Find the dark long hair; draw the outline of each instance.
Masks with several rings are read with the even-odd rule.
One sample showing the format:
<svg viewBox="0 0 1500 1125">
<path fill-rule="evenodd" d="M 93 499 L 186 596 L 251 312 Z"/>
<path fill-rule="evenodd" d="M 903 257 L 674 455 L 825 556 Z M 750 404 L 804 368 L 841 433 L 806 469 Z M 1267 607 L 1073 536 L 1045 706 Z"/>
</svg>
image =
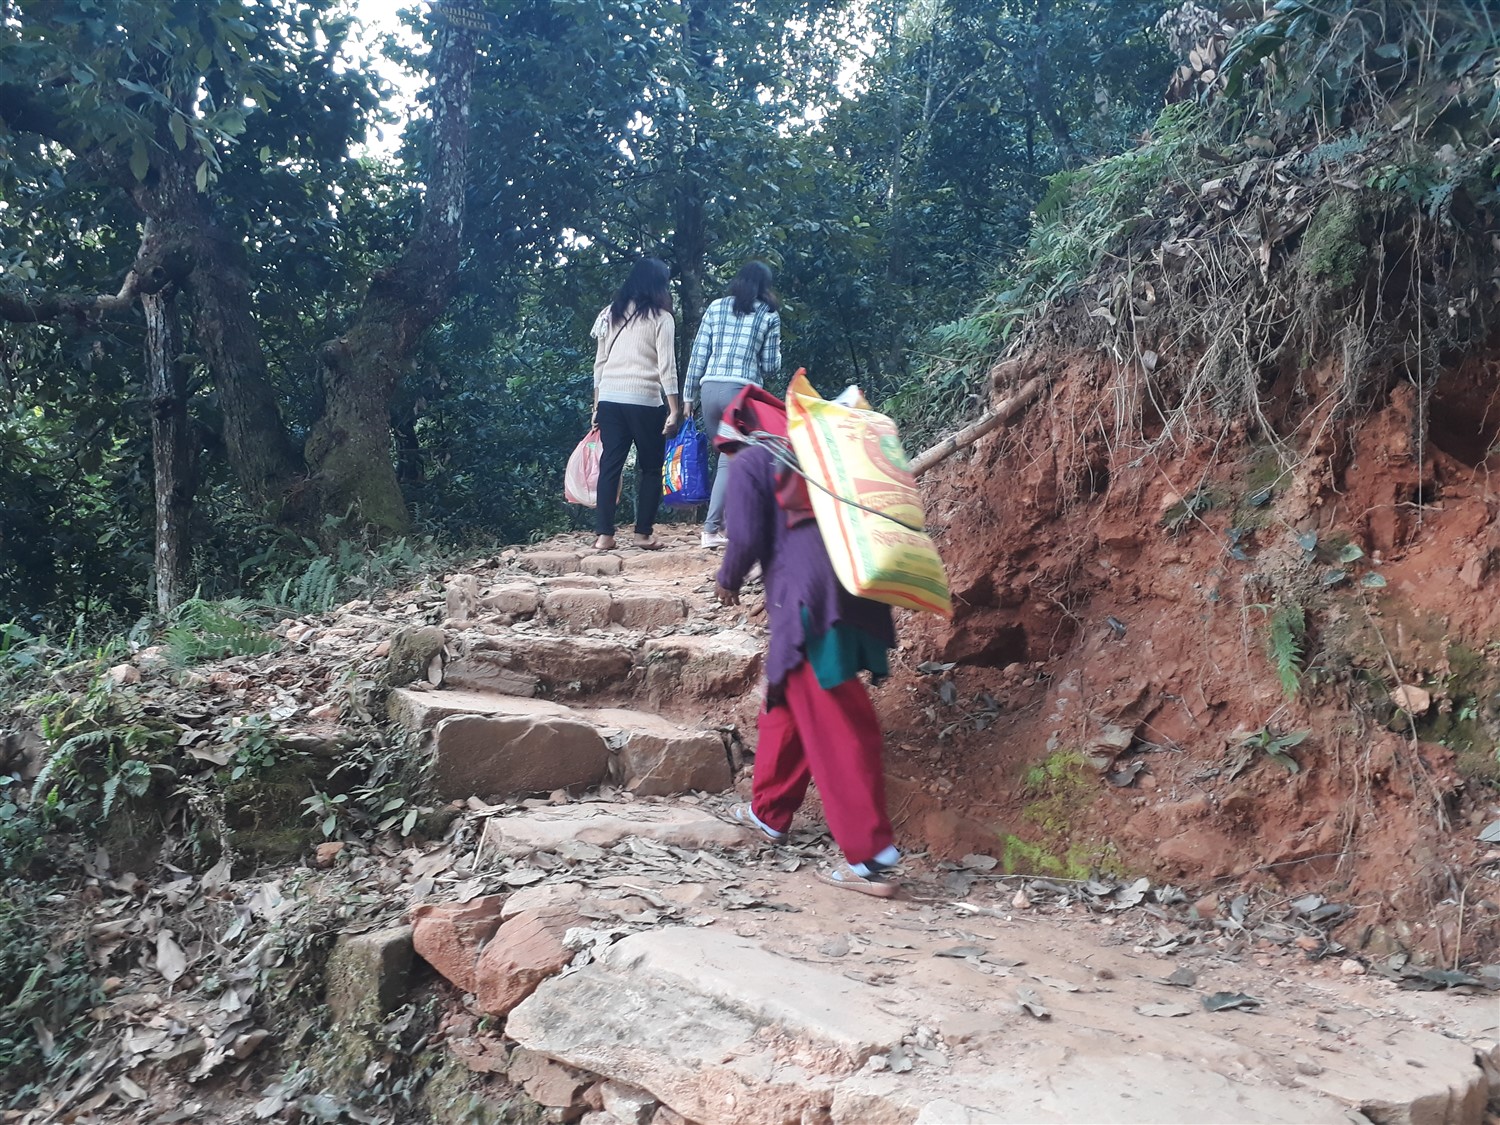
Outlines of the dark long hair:
<svg viewBox="0 0 1500 1125">
<path fill-rule="evenodd" d="M 730 292 L 733 298 L 733 311 L 739 315 L 747 315 L 754 311 L 757 301 L 763 301 L 774 311 L 779 310 L 779 300 L 772 288 L 773 275 L 769 266 L 759 261 L 750 261 L 743 266 L 731 283 Z"/>
<path fill-rule="evenodd" d="M 672 300 L 669 286 L 670 271 L 666 263 L 656 258 L 641 258 L 634 263 L 628 276 L 616 294 L 611 305 L 611 321 L 615 324 L 623 323 L 632 304 L 635 310 L 631 315 L 652 317 L 672 311 Z"/>
</svg>

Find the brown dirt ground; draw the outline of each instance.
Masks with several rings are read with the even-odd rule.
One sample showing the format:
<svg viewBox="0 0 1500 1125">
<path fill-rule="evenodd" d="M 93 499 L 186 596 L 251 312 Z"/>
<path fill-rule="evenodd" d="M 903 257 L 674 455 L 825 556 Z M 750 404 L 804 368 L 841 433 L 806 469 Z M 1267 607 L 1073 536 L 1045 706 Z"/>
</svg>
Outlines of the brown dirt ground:
<svg viewBox="0 0 1500 1125">
<path fill-rule="evenodd" d="M 1116 402 L 1140 392 L 1102 356 L 1032 357 L 1057 373 L 1050 398 L 923 480 L 929 521 L 948 565 L 957 608 L 952 621 L 906 617 L 901 668 L 879 695 L 892 746 L 892 808 L 905 832 L 945 855 L 994 850 L 1014 835 L 1007 857 L 1019 868 L 1108 865 L 1175 881 L 1260 885 L 1292 895 L 1314 889 L 1355 908 L 1339 937 L 1374 953 L 1393 943 L 1431 950 L 1444 962 L 1492 957 L 1500 931 L 1500 852 L 1475 840 L 1496 816 L 1500 535 L 1494 519 L 1500 495 L 1500 351 L 1445 371 L 1425 411 L 1410 383 L 1399 384 L 1363 411 L 1336 413 L 1337 369 L 1327 364 L 1269 389 L 1281 451 L 1210 415 L 1176 415 L 1169 435 L 1159 415 L 1132 444 L 1115 439 Z M 1271 606 L 1294 601 L 1306 609 L 1305 667 L 1296 699 L 1286 698 L 1267 646 Z M 1242 738 L 1261 729 L 1311 732 L 1290 753 L 1301 769 L 1294 774 Z M 1398 683 L 1425 687 L 1432 704 L 1414 723 L 1389 700 Z M 1095 741 L 1109 723 L 1134 734 L 1131 752 L 1115 757 Z M 1144 761 L 1132 783 L 1116 789 L 1099 774 Z M 922 674 L 918 662 L 955 662 L 948 674 Z M 1311 532 L 1319 542 L 1311 556 L 1296 539 Z"/>
</svg>

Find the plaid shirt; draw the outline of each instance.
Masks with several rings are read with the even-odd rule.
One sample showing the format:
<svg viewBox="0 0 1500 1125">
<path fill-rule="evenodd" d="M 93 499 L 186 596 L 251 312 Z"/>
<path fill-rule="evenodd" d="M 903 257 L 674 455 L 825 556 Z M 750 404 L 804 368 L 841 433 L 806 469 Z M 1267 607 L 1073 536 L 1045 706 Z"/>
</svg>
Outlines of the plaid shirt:
<svg viewBox="0 0 1500 1125">
<path fill-rule="evenodd" d="M 778 374 L 781 366 L 779 313 L 773 310 L 764 302 L 758 302 L 753 312 L 743 315 L 734 313 L 732 297 L 725 297 L 712 302 L 707 309 L 692 348 L 684 393 L 685 403 L 692 404 L 698 400 L 700 383 L 717 381 L 765 385 L 765 380 Z"/>
</svg>

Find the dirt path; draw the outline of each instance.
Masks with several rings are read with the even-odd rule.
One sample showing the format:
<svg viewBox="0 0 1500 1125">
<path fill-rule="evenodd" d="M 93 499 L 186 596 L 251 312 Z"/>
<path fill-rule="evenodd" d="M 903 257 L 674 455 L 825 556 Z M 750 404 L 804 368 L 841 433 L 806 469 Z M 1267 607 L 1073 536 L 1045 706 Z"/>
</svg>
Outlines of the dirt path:
<svg viewBox="0 0 1500 1125">
<path fill-rule="evenodd" d="M 1500 1053 L 1500 1005 L 1493 996 L 1409 993 L 1352 961 L 1307 959 L 1297 929 L 1200 916 L 1172 888 L 1110 881 L 1087 887 L 1001 877 L 990 855 L 938 864 L 912 839 L 904 898 L 885 904 L 817 884 L 811 870 L 831 854 L 815 819 L 784 848 L 757 851 L 722 822 L 732 772 L 753 742 L 754 693 L 763 633 L 753 612 L 722 610 L 711 599 L 714 556 L 669 530 L 667 552 L 591 554 L 580 539 L 559 540 L 450 580 L 446 629 L 452 654 L 444 688 L 396 691 L 391 711 L 430 745 L 444 796 L 467 801 L 466 828 L 454 833 L 428 894 L 437 901 L 523 886 L 491 946 L 514 944 L 516 917 L 541 909 L 573 961 L 513 1009 L 493 1047 L 518 1044 L 511 1077 L 564 1115 L 594 1104 L 589 1122 L 621 1120 L 587 1092 L 593 1075 L 636 1091 L 639 1120 L 722 1122 L 1183 1121 L 1371 1121 L 1480 1122 Z M 507 801 L 523 792 L 553 792 L 552 803 Z M 458 1049 L 484 1055 L 475 1033 Z"/>
<path fill-rule="evenodd" d="M 698 549 L 695 531 L 666 529 L 667 551 L 594 554 L 580 535 L 474 562 L 436 591 L 430 582 L 279 626 L 280 651 L 219 662 L 176 681 L 140 654 L 141 690 L 174 715 L 280 714 L 278 736 L 336 758 L 353 703 L 337 684 L 373 686 L 397 664 L 409 670 L 387 704 L 449 804 L 430 833 L 345 834 L 295 866 L 230 863 L 153 888 L 101 861 L 83 915 L 115 977 L 85 1069 L 20 1120 L 49 1121 L 580 1121 L 587 1125 L 896 1125 L 971 1122 L 1347 1122 L 1482 1125 L 1500 1093 L 1500 1002 L 1481 980 L 1398 955 L 1352 954 L 1331 937 L 1344 905 L 1224 888 L 1202 897 L 1136 872 L 1069 881 L 1008 874 L 1000 835 L 969 832 L 967 848 L 929 838 L 934 815 L 898 819 L 903 896 L 878 902 L 819 884 L 814 872 L 836 858 L 812 799 L 785 845 L 762 847 L 725 819 L 732 800 L 747 791 L 764 635 L 753 589 L 744 608 L 723 609 L 711 595 L 716 554 Z M 936 725 L 906 730 L 906 767 L 941 746 Z M 880 693 L 888 706 L 908 694 L 900 683 Z M 910 804 L 921 782 L 892 784 Z M 900 660 L 927 660 L 919 638 Z"/>
</svg>

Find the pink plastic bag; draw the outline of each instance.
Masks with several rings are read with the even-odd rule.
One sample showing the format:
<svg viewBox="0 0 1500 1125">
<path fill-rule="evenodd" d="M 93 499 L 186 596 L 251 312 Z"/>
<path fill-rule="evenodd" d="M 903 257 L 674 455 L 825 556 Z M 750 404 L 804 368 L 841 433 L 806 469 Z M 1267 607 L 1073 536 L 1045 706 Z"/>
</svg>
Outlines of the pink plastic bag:
<svg viewBox="0 0 1500 1125">
<path fill-rule="evenodd" d="M 594 428 L 579 443 L 569 458 L 565 473 L 565 497 L 568 502 L 594 508 L 597 503 L 597 490 L 602 450 L 602 438 L 598 429 Z"/>
</svg>

